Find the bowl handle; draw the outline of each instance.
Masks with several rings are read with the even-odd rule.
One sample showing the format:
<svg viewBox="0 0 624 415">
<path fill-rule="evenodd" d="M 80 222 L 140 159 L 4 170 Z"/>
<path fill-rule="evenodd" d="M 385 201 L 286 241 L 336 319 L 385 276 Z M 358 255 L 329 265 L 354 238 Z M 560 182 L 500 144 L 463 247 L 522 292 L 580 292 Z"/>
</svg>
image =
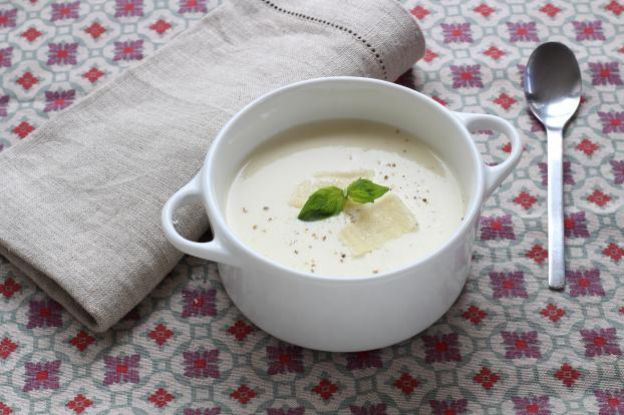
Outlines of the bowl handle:
<svg viewBox="0 0 624 415">
<path fill-rule="evenodd" d="M 173 214 L 180 206 L 194 199 L 198 199 L 201 197 L 200 172 L 197 175 L 181 188 L 167 201 L 162 210 L 161 217 L 162 226 L 166 237 L 178 250 L 190 255 L 230 265 L 235 265 L 234 257 L 225 247 L 213 230 L 213 240 L 208 242 L 195 242 L 187 239 L 179 234 L 174 225 Z"/>
<path fill-rule="evenodd" d="M 485 196 L 488 197 L 512 171 L 518 163 L 523 149 L 523 145 L 522 140 L 514 127 L 507 121 L 499 117 L 491 115 L 454 112 L 454 114 L 464 125 L 469 131 L 489 129 L 496 130 L 505 134 L 511 140 L 511 151 L 509 157 L 498 165 L 492 166 L 485 166 Z"/>
</svg>

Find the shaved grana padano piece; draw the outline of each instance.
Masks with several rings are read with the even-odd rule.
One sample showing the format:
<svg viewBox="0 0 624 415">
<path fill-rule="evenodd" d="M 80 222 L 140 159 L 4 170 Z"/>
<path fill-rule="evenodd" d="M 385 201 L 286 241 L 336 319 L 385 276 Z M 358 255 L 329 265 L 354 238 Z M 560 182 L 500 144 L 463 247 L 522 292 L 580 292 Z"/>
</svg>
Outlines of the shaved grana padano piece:
<svg viewBox="0 0 624 415">
<path fill-rule="evenodd" d="M 343 181 L 334 179 L 334 180 L 327 179 L 325 180 L 306 180 L 298 185 L 293 193 L 290 197 L 289 201 L 289 205 L 299 209 L 303 207 L 310 195 L 320 188 L 331 186 L 335 186 L 341 188 L 343 187 Z"/>
<path fill-rule="evenodd" d="M 352 203 L 345 205 L 345 211 L 351 218 L 352 222 L 346 225 L 340 232 L 340 239 L 350 250 L 353 256 L 360 256 L 381 247 L 388 241 L 399 237 L 416 229 L 417 225 L 415 218 L 411 212 L 398 196 L 390 193 L 374 203 L 360 205 Z"/>
<path fill-rule="evenodd" d="M 372 178 L 375 173 L 371 170 L 360 169 L 362 170 L 342 171 L 331 171 L 319 172 L 314 175 L 316 179 L 310 180 L 306 180 L 299 184 L 289 199 L 289 205 L 298 208 L 302 207 L 312 193 L 321 188 L 331 186 L 335 186 L 344 189 L 352 182 L 360 178 Z"/>
</svg>

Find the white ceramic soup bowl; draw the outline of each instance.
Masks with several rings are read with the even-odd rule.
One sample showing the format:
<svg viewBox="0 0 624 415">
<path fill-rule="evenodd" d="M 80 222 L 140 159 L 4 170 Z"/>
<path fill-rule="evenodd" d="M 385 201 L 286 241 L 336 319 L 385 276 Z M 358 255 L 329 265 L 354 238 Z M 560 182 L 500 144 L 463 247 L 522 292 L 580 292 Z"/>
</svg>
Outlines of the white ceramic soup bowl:
<svg viewBox="0 0 624 415">
<path fill-rule="evenodd" d="M 517 133 L 509 123 L 495 116 L 452 112 L 425 95 L 392 83 L 367 78 L 333 77 L 300 82 L 283 87 L 259 98 L 238 112 L 222 129 L 211 146 L 201 171 L 169 199 L 162 212 L 163 227 L 168 240 L 182 252 L 217 262 L 223 284 L 230 298 L 246 317 L 263 330 L 287 342 L 314 349 L 345 352 L 381 348 L 404 340 L 424 330 L 444 314 L 460 294 L 468 275 L 480 209 L 484 200 L 514 168 L 521 156 L 522 144 Z M 314 121 L 339 118 L 358 118 L 386 123 L 411 133 L 432 147 L 454 172 L 460 184 L 466 203 L 464 220 L 447 241 L 432 253 L 394 271 L 370 276 L 338 277 L 319 275 L 288 268 L 254 251 L 235 235 L 226 221 L 225 214 L 228 191 L 235 176 L 248 156 L 261 144 L 276 134 L 297 125 Z M 173 214 L 178 207 L 196 198 L 202 200 L 214 235 L 213 241 L 201 243 L 185 239 L 173 227 Z M 484 164 L 468 130 L 492 129 L 505 133 L 512 143 L 510 157 L 493 168 Z"/>
</svg>

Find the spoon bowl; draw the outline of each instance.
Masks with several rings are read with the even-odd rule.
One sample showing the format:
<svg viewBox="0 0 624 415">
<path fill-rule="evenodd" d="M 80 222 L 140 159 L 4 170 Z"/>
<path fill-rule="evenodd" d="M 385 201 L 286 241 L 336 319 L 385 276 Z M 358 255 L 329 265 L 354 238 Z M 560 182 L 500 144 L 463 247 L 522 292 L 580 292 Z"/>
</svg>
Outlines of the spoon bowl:
<svg viewBox="0 0 624 415">
<path fill-rule="evenodd" d="M 563 128 L 576 111 L 579 105 L 582 87 L 580 68 L 573 52 L 566 45 L 556 42 L 549 42 L 541 45 L 534 51 L 530 57 L 526 68 L 524 88 L 527 101 L 532 112 L 546 127 L 555 128 Z"/>
</svg>

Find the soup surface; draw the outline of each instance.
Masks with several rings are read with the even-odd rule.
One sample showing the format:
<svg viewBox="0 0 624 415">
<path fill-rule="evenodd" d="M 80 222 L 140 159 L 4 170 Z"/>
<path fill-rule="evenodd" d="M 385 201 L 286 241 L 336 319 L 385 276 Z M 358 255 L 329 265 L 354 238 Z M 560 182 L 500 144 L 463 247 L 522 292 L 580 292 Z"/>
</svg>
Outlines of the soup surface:
<svg viewBox="0 0 624 415">
<path fill-rule="evenodd" d="M 447 240 L 463 219 L 464 205 L 459 184 L 447 165 L 426 145 L 414 137 L 389 125 L 361 120 L 333 120 L 301 125 L 276 135 L 253 153 L 241 168 L 230 188 L 226 208 L 226 220 L 238 238 L 258 253 L 285 266 L 301 271 L 330 276 L 357 276 L 377 274 L 399 268 L 433 251 Z M 343 188 L 358 178 L 366 178 L 391 189 L 373 203 L 361 205 L 348 202 L 343 212 L 326 219 L 310 222 L 296 219 L 308 196 L 318 188 L 331 185 Z M 360 237 L 358 244 L 346 237 L 349 231 Z"/>
</svg>

